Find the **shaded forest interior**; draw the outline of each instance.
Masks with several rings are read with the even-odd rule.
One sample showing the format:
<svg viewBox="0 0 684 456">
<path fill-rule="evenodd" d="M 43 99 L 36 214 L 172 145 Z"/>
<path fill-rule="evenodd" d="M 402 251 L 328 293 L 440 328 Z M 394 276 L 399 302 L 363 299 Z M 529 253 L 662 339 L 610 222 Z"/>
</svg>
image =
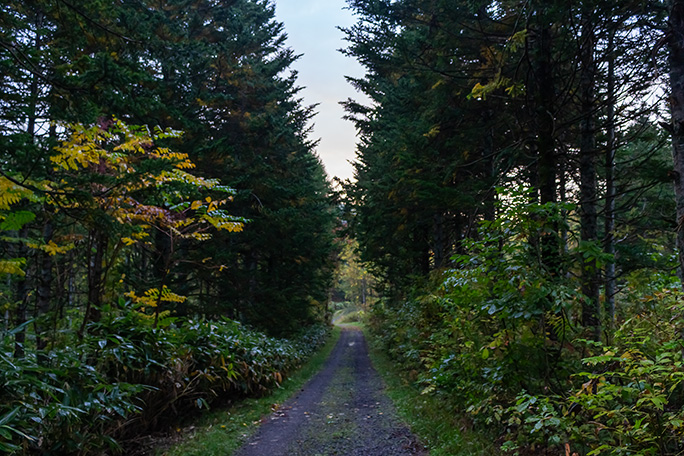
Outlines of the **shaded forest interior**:
<svg viewBox="0 0 684 456">
<path fill-rule="evenodd" d="M 0 452 L 55 454 L 90 454 L 115 450 L 124 442 L 220 399 L 224 402 L 275 387 L 325 339 L 326 307 L 335 265 L 337 209 L 331 188 L 308 134 L 312 108 L 301 105 L 291 64 L 297 57 L 286 45 L 282 25 L 274 20 L 274 6 L 266 1 L 74 2 L 72 1 L 4 2 L 0 14 L 0 163 L 1 297 L 3 309 L 0 416 Z"/>
<path fill-rule="evenodd" d="M 684 427 L 682 264 L 684 249 L 684 1 L 606 0 L 559 1 L 347 0 L 358 22 L 344 31 L 349 46 L 342 52 L 366 66 L 366 76 L 348 79 L 371 103 L 343 102 L 359 136 L 354 180 L 331 185 L 309 134 L 315 107 L 303 106 L 292 65 L 296 58 L 268 0 L 6 1 L 0 9 L 0 300 L 4 318 L 0 354 L 0 451 L 22 454 L 92 454 L 121 451 L 138 434 L 169 425 L 173 416 L 274 388 L 325 340 L 334 301 L 351 301 L 364 311 L 375 337 L 425 394 L 440 398 L 448 414 L 460 417 L 464 428 L 488 435 L 493 450 L 519 454 L 680 454 Z"/>
<path fill-rule="evenodd" d="M 348 211 L 362 261 L 369 265 L 385 297 L 373 307 L 370 322 L 382 344 L 425 394 L 439 398 L 464 429 L 485 433 L 492 442 L 484 453 L 573 455 L 681 454 L 684 395 L 682 383 L 682 196 L 682 129 L 684 98 L 684 2 L 645 1 L 360 1 L 349 1 L 359 21 L 347 30 L 347 54 L 365 64 L 367 75 L 350 81 L 373 101 L 366 106 L 349 99 L 345 108 L 360 132 L 355 181 L 347 184 Z"/>
</svg>

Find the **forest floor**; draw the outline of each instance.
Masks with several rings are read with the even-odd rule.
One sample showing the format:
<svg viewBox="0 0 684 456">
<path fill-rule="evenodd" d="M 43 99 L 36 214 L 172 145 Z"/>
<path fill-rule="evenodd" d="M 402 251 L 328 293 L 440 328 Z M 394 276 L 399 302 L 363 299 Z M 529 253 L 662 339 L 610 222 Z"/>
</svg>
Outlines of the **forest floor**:
<svg viewBox="0 0 684 456">
<path fill-rule="evenodd" d="M 362 456 L 394 456 L 427 455 L 427 451 L 411 433 L 407 426 L 400 421 L 390 399 L 385 395 L 383 382 L 371 364 L 364 335 L 357 327 L 343 328 L 340 339 L 321 371 L 292 398 L 283 404 L 270 416 L 262 419 L 262 424 L 256 434 L 237 452 L 235 456 L 298 456 L 335 455 Z"/>
</svg>

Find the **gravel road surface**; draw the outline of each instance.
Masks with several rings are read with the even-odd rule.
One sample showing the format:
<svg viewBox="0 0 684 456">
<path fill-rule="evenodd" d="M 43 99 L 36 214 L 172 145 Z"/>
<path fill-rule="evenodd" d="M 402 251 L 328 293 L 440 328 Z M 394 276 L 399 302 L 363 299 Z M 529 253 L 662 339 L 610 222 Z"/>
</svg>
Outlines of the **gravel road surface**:
<svg viewBox="0 0 684 456">
<path fill-rule="evenodd" d="M 391 402 L 384 393 L 382 380 L 372 366 L 368 354 L 367 345 L 362 332 L 355 328 L 344 328 L 341 337 L 322 370 L 292 398 L 270 416 L 263 419 L 259 430 L 235 455 L 240 456 L 320 456 L 336 455 L 355 456 L 394 456 L 427 455 L 427 451 L 420 445 L 406 426 L 399 421 Z"/>
</svg>

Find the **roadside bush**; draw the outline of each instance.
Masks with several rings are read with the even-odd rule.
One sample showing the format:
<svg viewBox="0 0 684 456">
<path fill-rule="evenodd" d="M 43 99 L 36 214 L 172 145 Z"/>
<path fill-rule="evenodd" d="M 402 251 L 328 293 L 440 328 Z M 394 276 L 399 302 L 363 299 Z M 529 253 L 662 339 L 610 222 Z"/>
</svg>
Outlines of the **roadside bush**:
<svg viewBox="0 0 684 456">
<path fill-rule="evenodd" d="M 44 455 L 73 454 L 83 454 L 117 448 L 119 444 L 111 437 L 121 421 L 140 412 L 140 408 L 135 398 L 146 387 L 111 380 L 99 373 L 78 350 L 87 346 L 73 347 L 69 350 L 50 351 L 39 364 L 36 358 L 29 356 L 17 359 L 11 356 L 11 348 L 5 338 L 0 356 L 0 451 L 8 453 L 20 453 L 39 452 Z"/>
<path fill-rule="evenodd" d="M 650 312 L 637 315 L 627 321 L 616 331 L 613 345 L 590 342 L 600 354 L 583 358 L 584 369 L 575 373 L 579 385 L 562 396 L 539 396 L 521 395 L 516 405 L 507 409 L 504 414 L 509 433 L 506 447 L 512 450 L 528 447 L 535 443 L 541 443 L 561 454 L 566 447 L 579 454 L 596 455 L 680 455 L 684 447 L 684 372 L 682 360 L 682 342 L 675 316 L 681 317 L 683 309 L 680 291 L 666 290 L 649 297 L 643 301 L 658 301 Z"/>
<path fill-rule="evenodd" d="M 453 257 L 453 269 L 437 272 L 425 287 L 415 289 L 404 303 L 396 304 L 386 302 L 375 307 L 373 320 L 387 349 L 404 363 L 407 370 L 416 372 L 415 376 L 427 393 L 443 395 L 455 410 L 465 411 L 472 423 L 490 426 L 498 408 L 510 406 L 522 390 L 536 395 L 552 392 L 559 394 L 572 387 L 571 373 L 579 366 L 581 356 L 570 343 L 578 335 L 572 323 L 580 298 L 578 282 L 569 275 L 548 273 L 539 244 L 529 241 L 562 226 L 562 211 L 571 209 L 562 205 L 531 203 L 523 191 L 507 200 L 500 219 L 482 223 L 478 238 L 463 242 L 465 254 Z M 557 261 L 559 266 L 571 260 L 561 256 Z M 566 256 L 577 255 L 569 251 Z"/>
<path fill-rule="evenodd" d="M 571 240 L 567 250 L 557 249 L 551 259 L 541 245 L 561 239 L 560 229 L 572 235 L 562 215 L 573 212 L 573 207 L 561 204 L 536 204 L 524 192 L 509 194 L 501 201 L 498 220 L 483 222 L 476 238 L 462 242 L 463 254 L 453 257 L 453 269 L 435 272 L 429 284 L 414 287 L 403 302 L 381 301 L 373 307 L 369 321 L 377 340 L 424 393 L 438 397 L 449 412 L 464 417 L 466 423 L 490 434 L 506 454 L 583 456 L 602 455 L 676 455 L 684 453 L 684 355 L 683 330 L 684 300 L 677 277 L 665 268 L 632 269 L 622 277 L 616 300 L 618 330 L 605 323 L 604 343 L 586 339 L 597 337 L 591 329 L 582 326 L 583 297 L 580 267 L 590 262 L 599 268 L 609 259 L 598 244 Z M 661 252 L 655 252 L 659 262 L 667 260 Z"/>
<path fill-rule="evenodd" d="M 442 272 L 434 281 L 444 284 L 417 291 L 403 303 L 380 302 L 373 309 L 369 322 L 376 339 L 425 393 L 439 397 L 450 412 L 465 416 L 472 425 L 491 433 L 506 454 L 525 455 L 676 455 L 684 451 L 684 345 L 681 338 L 681 317 L 684 313 L 684 299 L 680 291 L 668 287 L 658 291 L 626 287 L 620 297 L 623 311 L 632 315 L 613 332 L 611 344 L 585 340 L 568 318 L 570 308 L 561 312 L 540 312 L 530 316 L 511 314 L 511 307 L 491 313 L 491 305 L 505 295 L 528 293 L 515 277 L 524 277 L 528 287 L 542 288 L 545 283 L 533 284 L 534 276 L 523 271 L 502 276 L 505 284 L 483 282 L 483 275 L 474 274 L 472 269 Z M 556 294 L 570 301 L 577 299 L 570 286 L 552 288 Z M 510 262 L 504 267 L 515 268 Z"/>
<path fill-rule="evenodd" d="M 121 451 L 120 441 L 168 424 L 183 414 L 209 406 L 212 402 L 233 400 L 246 395 L 259 395 L 280 384 L 288 373 L 299 367 L 327 338 L 329 328 L 322 326 L 309 327 L 290 340 L 274 339 L 250 330 L 231 320 L 209 321 L 200 318 L 182 321 L 167 320 L 165 327 L 152 328 L 137 312 L 128 310 L 119 315 L 92 326 L 88 335 L 80 341 L 75 334 L 62 336 L 62 344 L 38 356 L 27 348 L 25 357 L 15 358 L 8 334 L 0 343 L 0 451 L 12 454 L 81 455 Z"/>
</svg>

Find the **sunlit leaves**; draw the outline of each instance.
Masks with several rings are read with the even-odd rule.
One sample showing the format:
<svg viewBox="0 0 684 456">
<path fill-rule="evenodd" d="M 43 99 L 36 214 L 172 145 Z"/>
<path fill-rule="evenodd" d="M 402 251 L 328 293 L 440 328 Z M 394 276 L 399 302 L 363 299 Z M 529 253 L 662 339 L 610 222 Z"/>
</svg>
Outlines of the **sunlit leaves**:
<svg viewBox="0 0 684 456">
<path fill-rule="evenodd" d="M 187 297 L 179 295 L 173 292 L 167 287 L 163 285 L 161 291 L 157 288 L 153 288 L 148 290 L 141 296 L 136 295 L 136 293 L 132 291 L 125 294 L 133 303 L 138 304 L 144 307 L 158 307 L 159 304 L 163 302 L 170 303 L 182 303 L 186 301 Z"/>
<path fill-rule="evenodd" d="M 181 137 L 181 132 L 156 128 L 153 133 L 145 126 L 130 126 L 115 117 L 110 123 L 103 121 L 98 125 L 87 126 L 80 124 L 66 126 L 70 133 L 67 140 L 55 149 L 57 153 L 50 157 L 56 172 L 62 171 L 63 178 L 52 186 L 59 189 L 59 195 L 74 195 L 74 197 L 57 199 L 56 203 L 64 208 L 95 211 L 103 211 L 121 225 L 137 226 L 138 230 L 133 234 L 122 236 L 121 241 L 128 246 L 146 238 L 149 230 L 156 227 L 178 237 L 205 240 L 211 236 L 205 232 L 207 227 L 234 232 L 241 231 L 246 220 L 232 216 L 220 208 L 229 202 L 232 198 L 214 200 L 209 196 L 200 200 L 188 201 L 189 196 L 208 191 L 233 192 L 216 180 L 194 175 L 187 170 L 195 169 L 195 164 L 190 160 L 188 154 L 173 151 L 169 148 L 157 146 L 156 142 L 164 139 Z M 90 188 L 83 188 L 83 179 L 90 175 Z M 149 202 L 145 201 L 156 193 L 157 197 Z"/>
<path fill-rule="evenodd" d="M 59 245 L 52 240 L 51 240 L 46 243 L 41 243 L 43 244 L 32 242 L 27 242 L 27 246 L 28 246 L 34 249 L 43 251 L 47 253 L 51 256 L 54 256 L 59 254 L 63 254 L 73 249 L 75 246 L 72 242 L 64 245 Z"/>
<path fill-rule="evenodd" d="M 25 276 L 24 267 L 26 263 L 26 258 L 13 258 L 15 259 L 4 260 L 0 260 L 0 275 L 8 274 L 13 275 Z"/>
<path fill-rule="evenodd" d="M 37 201 L 38 197 L 32 190 L 13 181 L 4 176 L 0 176 L 0 210 L 9 210 L 11 206 L 17 204 L 23 199 L 28 199 L 32 201 Z"/>
</svg>

